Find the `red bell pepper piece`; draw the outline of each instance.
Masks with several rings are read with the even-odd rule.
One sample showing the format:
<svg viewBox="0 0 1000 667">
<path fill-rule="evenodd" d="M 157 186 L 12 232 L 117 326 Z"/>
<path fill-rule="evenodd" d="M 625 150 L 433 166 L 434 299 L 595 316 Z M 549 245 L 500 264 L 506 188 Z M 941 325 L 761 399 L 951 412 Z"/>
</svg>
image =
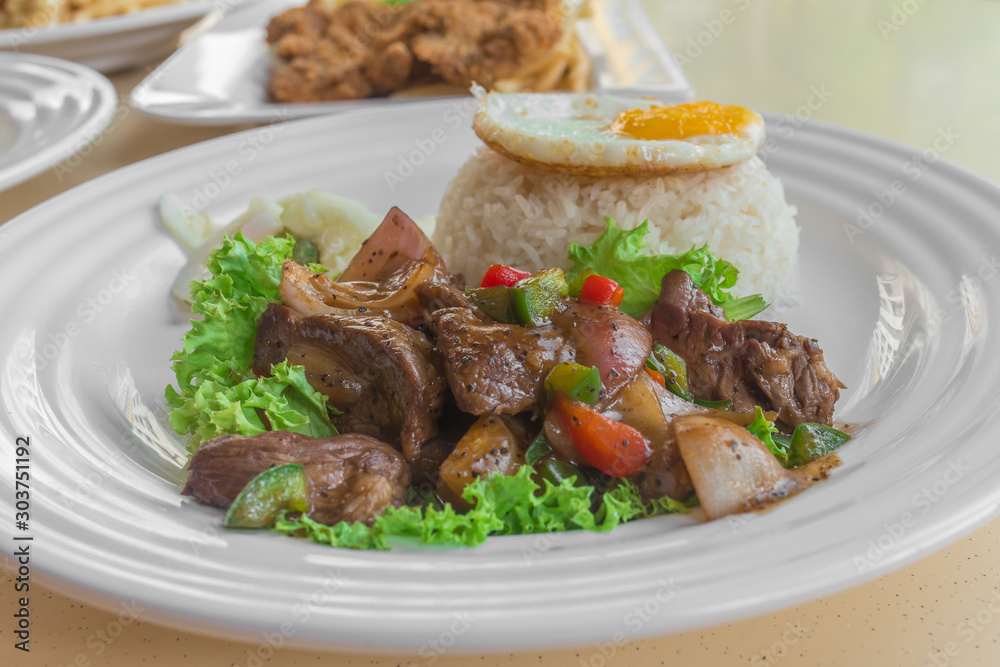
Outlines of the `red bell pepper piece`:
<svg viewBox="0 0 1000 667">
<path fill-rule="evenodd" d="M 632 427 L 613 420 L 569 399 L 564 393 L 558 392 L 551 409 L 576 450 L 592 465 L 606 474 L 616 477 L 626 477 L 637 473 L 650 459 L 652 452 L 649 444 L 639 431 Z"/>
<path fill-rule="evenodd" d="M 648 367 L 644 365 L 643 370 L 655 380 L 659 385 L 666 387 L 666 382 L 665 377 L 659 372 Z"/>
<path fill-rule="evenodd" d="M 594 303 L 598 305 L 611 305 L 620 306 L 624 296 L 624 289 L 613 280 L 599 275 L 592 275 L 587 277 L 582 286 L 578 300 Z"/>
<path fill-rule="evenodd" d="M 502 286 L 511 287 L 522 279 L 532 275 L 530 272 L 518 270 L 509 266 L 501 265 L 493 265 L 486 272 L 479 287 L 484 288 Z"/>
</svg>

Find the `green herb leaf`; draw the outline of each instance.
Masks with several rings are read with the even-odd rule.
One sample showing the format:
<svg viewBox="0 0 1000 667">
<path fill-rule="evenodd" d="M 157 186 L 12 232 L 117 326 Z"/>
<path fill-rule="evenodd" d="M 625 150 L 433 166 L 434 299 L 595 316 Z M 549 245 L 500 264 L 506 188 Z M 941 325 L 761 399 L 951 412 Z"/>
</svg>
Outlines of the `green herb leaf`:
<svg viewBox="0 0 1000 667">
<path fill-rule="evenodd" d="M 683 270 L 689 274 L 695 284 L 705 291 L 716 304 L 725 308 L 725 304 L 738 301 L 743 303 L 733 307 L 733 315 L 730 319 L 744 319 L 741 315 L 764 302 L 759 296 L 737 299 L 727 291 L 737 283 L 738 271 L 731 263 L 718 258 L 705 246 L 678 255 L 650 254 L 643 239 L 649 232 L 649 222 L 645 221 L 633 230 L 620 229 L 612 218 L 606 218 L 607 228 L 597 241 L 586 247 L 572 242 L 569 249 L 569 257 L 573 262 L 572 269 L 566 273 L 570 282 L 589 269 L 616 282 L 626 290 L 621 310 L 634 317 L 639 317 L 655 304 L 659 297 L 663 277 L 672 270 Z"/>
<path fill-rule="evenodd" d="M 280 517 L 272 529 L 280 533 L 306 538 L 318 543 L 353 549 L 389 549 L 395 547 L 473 547 L 481 545 L 491 535 L 533 534 L 579 530 L 606 532 L 629 520 L 667 513 L 683 513 L 689 511 L 684 504 L 668 499 L 645 503 L 636 487 L 628 481 L 619 482 L 602 496 L 596 511 L 592 511 L 591 497 L 595 491 L 591 486 L 576 486 L 568 479 L 556 485 L 544 481 L 544 489 L 532 479 L 533 468 L 524 466 L 513 476 L 494 475 L 477 480 L 464 489 L 463 498 L 474 506 L 468 513 L 459 514 L 448 504 L 441 508 L 430 507 L 418 508 L 412 507 L 390 508 L 377 518 L 372 526 L 340 523 L 334 526 L 324 526 L 304 516 L 298 518 Z"/>
<path fill-rule="evenodd" d="M 208 439 L 224 434 L 256 435 L 266 430 L 265 417 L 272 430 L 284 430 L 327 438 L 337 433 L 330 420 L 326 398 L 308 385 L 302 366 L 289 366 L 287 362 L 272 367 L 272 377 L 257 378 L 251 370 L 257 321 L 269 304 L 277 300 L 283 261 L 291 255 L 294 242 L 290 239 L 271 238 L 256 244 L 238 233 L 231 239 L 226 237 L 221 248 L 212 252 L 208 265 L 211 275 L 208 280 L 192 283 L 192 311 L 203 319 L 191 321 L 191 328 L 185 335 L 182 349 L 174 354 L 172 368 L 177 376 L 178 388 L 169 385 L 166 390 L 167 405 L 172 409 L 169 419 L 176 432 L 192 434 L 192 448 Z"/>
<path fill-rule="evenodd" d="M 720 305 L 726 316 L 729 321 L 735 321 L 749 319 L 766 309 L 768 305 L 761 295 L 757 294 L 744 297 L 725 302 Z"/>
<path fill-rule="evenodd" d="M 775 434 L 778 434 L 778 430 L 774 423 L 767 419 L 759 405 L 755 407 L 756 414 L 754 420 L 747 428 L 752 434 L 762 441 L 781 463 L 785 467 L 789 467 L 789 455 L 788 446 L 780 439 L 776 441 Z"/>
<path fill-rule="evenodd" d="M 228 376 L 216 376 L 194 385 L 183 386 L 179 392 L 171 386 L 166 387 L 166 403 L 172 409 L 168 419 L 177 433 L 192 435 L 192 449 L 202 442 L 224 434 L 256 435 L 268 430 L 262 416 L 266 416 L 272 430 L 282 430 L 318 437 L 331 437 L 338 434 L 331 421 L 326 396 L 313 389 L 307 380 L 302 366 L 289 366 L 287 360 L 272 367 L 272 377 L 248 378 L 232 383 Z"/>
</svg>

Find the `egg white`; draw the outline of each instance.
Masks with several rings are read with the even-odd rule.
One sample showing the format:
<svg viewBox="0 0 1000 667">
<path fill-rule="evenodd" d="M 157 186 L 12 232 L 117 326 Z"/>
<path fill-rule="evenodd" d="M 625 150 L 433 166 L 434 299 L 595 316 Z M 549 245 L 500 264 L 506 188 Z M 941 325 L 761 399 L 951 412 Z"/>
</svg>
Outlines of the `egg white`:
<svg viewBox="0 0 1000 667">
<path fill-rule="evenodd" d="M 763 119 L 756 113 L 736 133 L 697 136 L 679 140 L 644 140 L 618 135 L 610 129 L 617 114 L 633 109 L 643 109 L 664 104 L 658 100 L 626 98 L 603 95 L 556 93 L 490 93 L 482 99 L 473 124 L 478 136 L 495 151 L 523 163 L 547 169 L 587 175 L 653 175 L 681 171 L 699 171 L 727 166 L 751 159 L 762 144 L 765 132 Z"/>
</svg>

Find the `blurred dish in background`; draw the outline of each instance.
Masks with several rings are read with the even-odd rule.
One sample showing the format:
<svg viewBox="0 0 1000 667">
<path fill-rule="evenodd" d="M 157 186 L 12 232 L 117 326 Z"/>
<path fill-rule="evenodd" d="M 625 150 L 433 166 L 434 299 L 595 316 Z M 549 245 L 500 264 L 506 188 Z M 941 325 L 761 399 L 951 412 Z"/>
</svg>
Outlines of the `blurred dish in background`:
<svg viewBox="0 0 1000 667">
<path fill-rule="evenodd" d="M 310 102 L 390 96 L 464 95 L 473 83 L 504 92 L 567 90 L 581 93 L 591 85 L 590 59 L 574 29 L 578 18 L 589 14 L 589 0 L 412 0 L 405 2 L 386 0 L 311 0 L 303 6 L 291 8 L 270 20 L 266 37 L 277 59 L 268 82 L 268 94 L 276 102 Z"/>
<path fill-rule="evenodd" d="M 178 47 L 180 34 L 209 14 L 213 8 L 212 0 L 7 0 L 0 11 L 0 51 L 15 51 L 55 57 L 77 62 L 107 74 L 143 65 L 163 57 Z"/>
<path fill-rule="evenodd" d="M 150 8 L 184 3 L 190 0 L 8 0 L 0 9 L 0 29 L 40 27 L 62 23 L 72 23 L 133 13 Z"/>
<path fill-rule="evenodd" d="M 294 99 L 324 100 L 305 102 L 275 101 L 268 93 L 272 72 L 283 68 L 267 43 L 267 28 L 273 18 L 291 10 L 290 16 L 299 15 L 298 31 L 314 35 L 310 41 L 281 47 L 289 57 L 296 48 L 309 52 L 330 48 L 329 41 L 314 38 L 325 28 L 320 9 L 302 11 L 303 0 L 263 0 L 240 6 L 183 47 L 133 90 L 132 105 L 142 112 L 161 119 L 190 124 L 226 124 L 246 122 L 278 122 L 297 118 L 408 102 L 434 96 L 468 96 L 468 87 L 458 83 L 459 77 L 443 82 L 439 75 L 433 84 L 408 75 L 401 90 L 386 98 L 389 90 L 360 90 L 365 97 L 375 91 L 384 96 L 367 99 L 336 99 L 313 92 Z M 562 4 L 555 0 L 520 0 L 513 9 L 543 6 L 552 7 L 555 24 L 568 26 L 561 36 L 527 58 L 507 58 L 515 67 L 494 77 L 493 89 L 508 91 L 566 89 L 585 89 L 625 95 L 651 95 L 670 103 L 691 100 L 694 91 L 676 62 L 649 24 L 649 20 L 636 0 L 574 0 Z M 441 68 L 471 69 L 463 51 L 438 39 L 434 45 L 439 50 L 435 60 Z M 377 16 L 341 40 L 364 51 L 378 38 L 381 28 Z M 363 9 L 386 10 L 393 16 L 407 12 L 355 1 Z M 302 64 L 303 72 L 323 73 L 324 65 Z M 459 4 L 458 0 L 436 0 L 436 6 Z M 329 0 L 321 12 L 329 12 L 338 0 Z M 327 64 L 340 62 L 335 58 L 323 58 Z M 417 48 L 414 39 L 401 40 Z M 365 88 L 355 81 L 351 87 Z M 429 5 L 431 0 L 415 0 Z M 309 76 L 295 75 L 304 81 Z"/>
<path fill-rule="evenodd" d="M 117 97 L 114 87 L 105 77 L 84 66 L 41 56 L 0 52 L 0 191 L 26 180 L 89 146 L 110 123 L 117 105 Z"/>
</svg>

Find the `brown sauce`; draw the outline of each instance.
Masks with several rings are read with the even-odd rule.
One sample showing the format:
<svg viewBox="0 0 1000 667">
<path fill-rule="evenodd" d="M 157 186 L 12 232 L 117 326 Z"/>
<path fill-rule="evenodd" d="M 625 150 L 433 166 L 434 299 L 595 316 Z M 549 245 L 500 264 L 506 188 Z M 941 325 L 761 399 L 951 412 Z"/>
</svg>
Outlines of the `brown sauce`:
<svg viewBox="0 0 1000 667">
<path fill-rule="evenodd" d="M 789 475 L 785 480 L 770 491 L 757 497 L 746 510 L 761 513 L 769 511 L 784 501 L 804 491 L 814 485 L 829 479 L 831 472 L 843 463 L 835 451 L 800 467 L 788 470 Z M 845 430 L 836 425 L 837 430 Z"/>
</svg>

